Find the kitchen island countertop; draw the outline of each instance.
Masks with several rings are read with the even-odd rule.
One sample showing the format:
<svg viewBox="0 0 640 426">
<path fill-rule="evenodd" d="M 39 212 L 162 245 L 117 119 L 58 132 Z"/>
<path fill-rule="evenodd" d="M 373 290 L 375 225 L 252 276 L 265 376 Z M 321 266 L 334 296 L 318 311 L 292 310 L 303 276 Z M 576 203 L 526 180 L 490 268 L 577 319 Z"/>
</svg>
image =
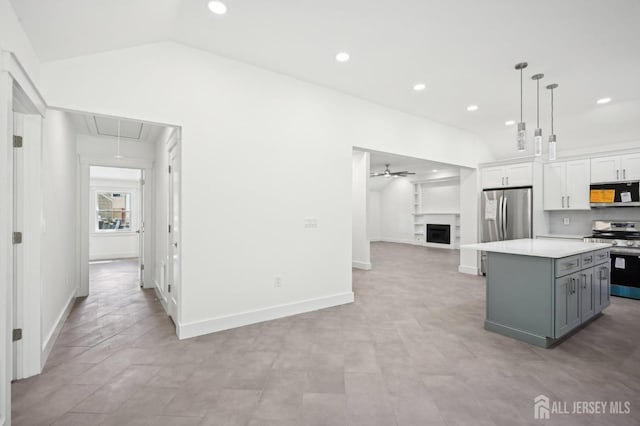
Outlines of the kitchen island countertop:
<svg viewBox="0 0 640 426">
<path fill-rule="evenodd" d="M 607 248 L 611 247 L 611 244 L 605 243 L 590 243 L 561 239 L 519 239 L 517 240 L 497 241 L 493 242 L 462 245 L 461 248 L 466 249 L 473 249 L 482 251 L 520 255 L 542 257 L 555 259 Z"/>
</svg>

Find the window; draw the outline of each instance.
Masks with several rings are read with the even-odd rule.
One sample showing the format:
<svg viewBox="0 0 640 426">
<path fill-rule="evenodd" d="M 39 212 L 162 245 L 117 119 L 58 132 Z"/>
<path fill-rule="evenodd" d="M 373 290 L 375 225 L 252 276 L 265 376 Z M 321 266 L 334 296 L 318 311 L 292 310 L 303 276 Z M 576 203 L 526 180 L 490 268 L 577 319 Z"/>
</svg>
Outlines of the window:
<svg viewBox="0 0 640 426">
<path fill-rule="evenodd" d="M 127 192 L 96 192 L 96 221 L 95 228 L 97 232 L 131 232 L 131 193 Z"/>
</svg>

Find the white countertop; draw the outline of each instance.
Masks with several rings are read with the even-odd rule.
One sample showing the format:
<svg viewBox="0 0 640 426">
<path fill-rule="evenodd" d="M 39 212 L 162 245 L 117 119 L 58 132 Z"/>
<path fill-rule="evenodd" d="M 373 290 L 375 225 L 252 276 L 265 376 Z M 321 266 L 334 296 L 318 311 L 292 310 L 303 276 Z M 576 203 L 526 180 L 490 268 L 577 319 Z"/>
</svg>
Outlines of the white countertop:
<svg viewBox="0 0 640 426">
<path fill-rule="evenodd" d="M 541 234 L 536 237 L 539 238 L 551 238 L 564 239 L 568 239 L 583 240 L 585 237 L 585 235 L 569 234 Z"/>
<path fill-rule="evenodd" d="M 519 239 L 517 240 L 499 241 L 493 242 L 464 245 L 460 248 L 473 249 L 483 251 L 520 255 L 553 258 L 561 258 L 587 252 L 611 247 L 611 244 L 605 243 L 586 243 L 581 241 L 561 239 Z"/>
</svg>

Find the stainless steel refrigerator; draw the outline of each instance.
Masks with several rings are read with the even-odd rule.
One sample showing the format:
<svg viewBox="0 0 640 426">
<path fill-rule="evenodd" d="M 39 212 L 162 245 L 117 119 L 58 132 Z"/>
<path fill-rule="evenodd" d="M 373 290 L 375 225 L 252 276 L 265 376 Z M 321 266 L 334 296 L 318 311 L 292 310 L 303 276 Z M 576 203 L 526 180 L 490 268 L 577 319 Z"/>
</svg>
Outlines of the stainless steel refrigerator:
<svg viewBox="0 0 640 426">
<path fill-rule="evenodd" d="M 484 190 L 481 197 L 482 237 L 482 242 L 500 241 L 532 237 L 532 187 L 527 187 L 510 189 Z M 483 251 L 481 259 L 481 270 L 484 275 L 486 271 L 486 255 Z"/>
</svg>

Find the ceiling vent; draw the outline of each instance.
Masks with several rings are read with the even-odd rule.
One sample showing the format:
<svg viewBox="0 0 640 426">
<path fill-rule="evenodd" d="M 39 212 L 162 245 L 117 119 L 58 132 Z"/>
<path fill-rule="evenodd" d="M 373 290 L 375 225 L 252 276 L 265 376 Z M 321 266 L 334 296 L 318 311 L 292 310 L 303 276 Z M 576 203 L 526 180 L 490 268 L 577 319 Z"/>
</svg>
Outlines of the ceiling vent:
<svg viewBox="0 0 640 426">
<path fill-rule="evenodd" d="M 118 137 L 118 120 L 116 119 L 93 116 L 96 127 L 96 130 L 98 134 L 103 136 Z M 143 123 L 134 121 L 120 120 L 120 137 L 123 138 L 139 140 L 142 137 Z"/>
</svg>

